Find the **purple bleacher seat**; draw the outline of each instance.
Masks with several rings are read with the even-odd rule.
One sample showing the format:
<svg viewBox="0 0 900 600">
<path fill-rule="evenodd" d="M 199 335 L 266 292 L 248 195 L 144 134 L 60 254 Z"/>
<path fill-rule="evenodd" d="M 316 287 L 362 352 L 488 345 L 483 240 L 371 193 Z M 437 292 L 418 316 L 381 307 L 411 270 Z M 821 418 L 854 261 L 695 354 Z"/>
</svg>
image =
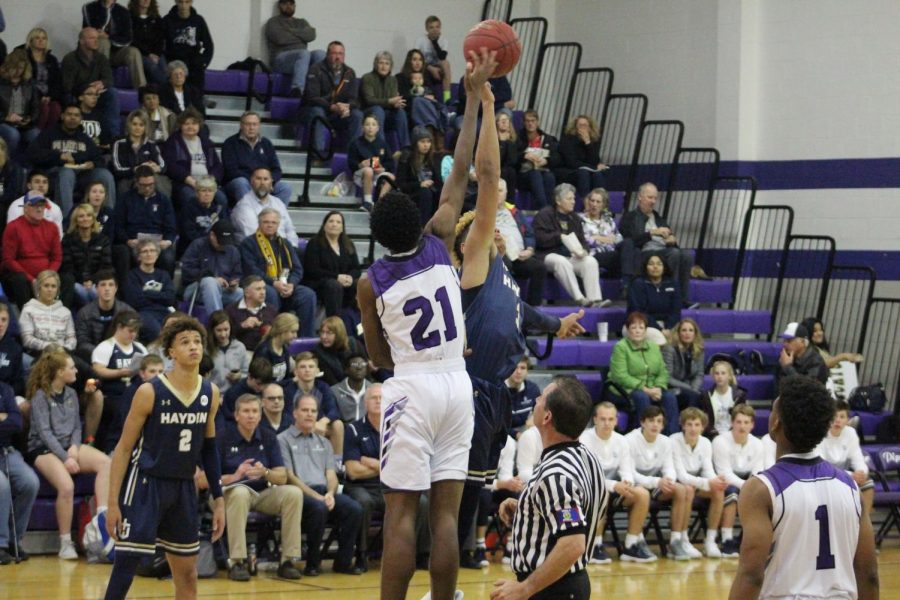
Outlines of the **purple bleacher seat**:
<svg viewBox="0 0 900 600">
<path fill-rule="evenodd" d="M 767 409 L 755 409 L 755 420 L 754 427 L 751 433 L 757 437 L 763 437 L 768 431 L 768 421 L 771 410 Z"/>
<path fill-rule="evenodd" d="M 775 396 L 775 379 L 774 375 L 764 374 L 756 374 L 754 375 L 741 375 L 737 377 L 738 385 L 747 390 L 748 400 L 773 400 Z M 704 389 L 709 389 L 713 387 L 714 383 L 711 376 L 707 375 L 704 378 Z M 707 358 L 711 355 L 707 354 Z"/>
<path fill-rule="evenodd" d="M 120 106 L 120 113 L 126 115 L 139 107 L 139 99 L 137 90 L 127 89 L 117 89 Z"/>
<path fill-rule="evenodd" d="M 291 78 L 278 73 L 272 73 L 272 92 L 273 96 L 286 96 L 289 94 L 291 85 Z M 266 94 L 268 86 L 268 79 L 265 73 L 257 72 L 254 77 L 254 91 L 261 94 Z"/>
<path fill-rule="evenodd" d="M 300 99 L 296 98 L 278 97 L 271 98 L 270 107 L 271 119 L 275 120 L 292 121 L 296 121 L 298 117 L 300 104 Z"/>
<path fill-rule="evenodd" d="M 289 351 L 292 356 L 305 351 L 310 351 L 319 343 L 319 338 L 298 338 L 289 344 Z"/>
<path fill-rule="evenodd" d="M 121 94 L 122 88 L 132 88 L 132 82 L 130 72 L 127 66 L 121 66 L 113 68 L 113 86 L 119 89 L 119 93 Z"/>
<path fill-rule="evenodd" d="M 518 209 L 523 210 L 532 210 L 536 208 L 532 206 L 532 200 L 529 192 L 525 190 L 517 189 L 513 191 L 513 202 Z M 524 218 L 530 223 L 533 218 L 533 215 L 524 215 Z"/>
<path fill-rule="evenodd" d="M 336 153 L 332 156 L 331 163 L 332 176 L 336 176 L 341 173 L 349 172 L 349 168 L 346 153 Z"/>
<path fill-rule="evenodd" d="M 713 281 L 691 280 L 689 292 L 689 302 L 712 304 L 728 304 L 731 300 L 731 280 L 725 279 L 718 279 Z M 544 298 L 548 300 L 569 300 L 569 297 L 553 276 L 549 275 L 546 282 Z M 604 298 L 614 299 L 621 297 L 621 281 L 601 278 L 601 288 Z"/>
<path fill-rule="evenodd" d="M 39 472 L 38 475 L 40 485 L 37 498 L 33 506 L 27 530 L 38 531 L 56 531 L 58 527 L 55 510 L 56 491 Z M 93 487 L 95 476 L 91 474 L 74 476 L 75 489 L 74 506 L 73 514 L 77 516 L 79 503 L 87 501 L 87 497 L 93 495 L 94 491 Z"/>
<path fill-rule="evenodd" d="M 601 342 L 595 339 L 569 339 L 565 340 L 554 340 L 552 355 L 540 364 L 547 366 L 572 367 L 577 366 L 603 367 L 608 366 L 611 354 L 616 341 Z M 710 340 L 705 343 L 707 357 L 718 352 L 730 353 L 739 350 L 759 350 L 767 364 L 775 364 L 782 347 L 780 343 L 751 340 L 734 340 L 730 341 L 716 340 Z M 547 342 L 543 339 L 536 339 L 538 352 L 543 352 Z"/>
<path fill-rule="evenodd" d="M 205 91 L 207 94 L 212 93 L 222 93 L 231 94 L 246 93 L 249 74 L 247 71 L 232 70 L 215 70 L 207 69 L 205 73 Z"/>
<path fill-rule="evenodd" d="M 609 208 L 612 213 L 616 214 L 620 214 L 624 212 L 624 191 L 608 191 L 609 197 Z"/>
<path fill-rule="evenodd" d="M 600 401 L 602 392 L 602 375 L 598 372 L 583 372 L 581 373 L 576 373 L 575 376 L 586 388 L 595 403 Z"/>
<path fill-rule="evenodd" d="M 851 417 L 858 416 L 860 420 L 860 426 L 863 436 L 874 437 L 878 426 L 883 420 L 891 416 L 891 412 L 887 411 L 876 413 L 857 411 L 851 411 Z"/>
</svg>

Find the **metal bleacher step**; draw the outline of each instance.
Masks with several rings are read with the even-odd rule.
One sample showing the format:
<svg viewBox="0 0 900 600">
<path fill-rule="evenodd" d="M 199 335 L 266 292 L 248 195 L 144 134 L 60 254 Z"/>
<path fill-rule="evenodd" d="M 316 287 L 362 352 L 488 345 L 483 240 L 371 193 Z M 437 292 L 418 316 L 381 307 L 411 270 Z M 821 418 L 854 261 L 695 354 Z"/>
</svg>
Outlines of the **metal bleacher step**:
<svg viewBox="0 0 900 600">
<path fill-rule="evenodd" d="M 260 134 L 270 139 L 275 146 L 279 148 L 286 147 L 296 147 L 293 137 L 293 126 L 286 124 L 267 122 L 263 122 L 260 126 Z M 232 120 L 228 121 L 211 118 L 206 123 L 210 131 L 210 139 L 217 144 L 221 144 L 225 139 L 238 132 L 239 127 L 236 120 Z"/>
<path fill-rule="evenodd" d="M 243 96 L 223 95 L 217 94 L 210 94 L 206 96 L 207 100 L 217 103 L 215 107 L 207 109 L 208 118 L 225 114 L 230 117 L 235 110 L 237 114 L 232 116 L 239 117 L 245 111 L 246 103 L 246 98 Z M 263 120 L 269 116 L 265 105 L 253 98 L 250 109 L 263 115 Z"/>
</svg>

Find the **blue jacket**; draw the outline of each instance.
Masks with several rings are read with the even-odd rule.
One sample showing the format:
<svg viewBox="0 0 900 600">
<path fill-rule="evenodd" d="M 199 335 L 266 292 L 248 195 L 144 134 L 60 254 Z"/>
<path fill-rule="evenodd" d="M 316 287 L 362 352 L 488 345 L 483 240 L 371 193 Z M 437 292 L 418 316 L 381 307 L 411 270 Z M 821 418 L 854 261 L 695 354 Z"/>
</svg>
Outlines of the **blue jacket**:
<svg viewBox="0 0 900 600">
<path fill-rule="evenodd" d="M 254 234 L 247 237 L 240 243 L 240 250 L 242 261 L 242 267 L 244 275 L 257 275 L 263 278 L 267 285 L 272 285 L 274 279 L 266 274 L 266 262 L 258 243 Z M 271 241 L 275 251 L 280 253 L 283 268 L 290 269 L 288 283 L 298 285 L 303 278 L 303 268 L 295 248 L 291 246 L 288 242 L 279 236 L 275 236 Z"/>
<path fill-rule="evenodd" d="M 238 133 L 227 138 L 224 142 L 221 149 L 222 161 L 224 169 L 224 181 L 227 182 L 239 177 L 250 178 L 253 171 L 259 167 L 264 167 L 270 170 L 274 183 L 282 178 L 282 172 L 279 160 L 272 142 L 267 138 L 260 136 L 255 146 L 251 148 L 249 144 Z"/>
<path fill-rule="evenodd" d="M 242 279 L 242 269 L 240 253 L 236 246 L 231 245 L 225 246 L 221 252 L 214 250 L 208 236 L 193 240 L 182 258 L 182 274 L 184 286 L 197 281 L 203 277 L 210 276 L 221 277 L 229 281 Z"/>
<path fill-rule="evenodd" d="M 195 197 L 180 207 L 180 215 L 178 221 L 179 232 L 181 237 L 180 244 L 183 239 L 187 246 L 195 240 L 205 236 L 216 221 L 230 218 L 228 208 L 214 200 L 209 207 L 204 208 Z"/>
<path fill-rule="evenodd" d="M 6 383 L 0 382 L 0 412 L 7 413 L 7 418 L 0 422 L 0 448 L 5 448 L 14 445 L 16 436 L 22 431 L 23 423 L 22 417 L 16 402 L 15 393 L 11 387 Z"/>
<path fill-rule="evenodd" d="M 147 309 L 168 309 L 174 306 L 175 300 L 175 290 L 174 285 L 167 272 L 157 268 L 151 273 L 146 273 L 139 268 L 134 268 L 128 274 L 124 288 L 125 299 L 133 308 L 139 311 Z"/>
<path fill-rule="evenodd" d="M 518 431 L 523 430 L 528 417 L 533 410 L 537 397 L 540 396 L 540 388 L 531 381 L 525 380 L 522 390 L 512 388 L 508 388 L 511 397 L 512 409 L 512 418 L 511 425 L 514 430 Z"/>
<path fill-rule="evenodd" d="M 117 200 L 114 213 L 115 225 L 115 243 L 123 244 L 132 239 L 137 239 L 137 233 L 144 233 L 161 234 L 164 240 L 174 241 L 176 236 L 176 221 L 172 201 L 166 196 L 158 192 L 149 198 L 145 198 L 139 195 L 133 188 Z"/>
<path fill-rule="evenodd" d="M 631 282 L 628 292 L 628 312 L 640 311 L 647 315 L 651 322 L 649 326 L 654 326 L 655 322 L 661 321 L 665 323 L 665 328 L 670 329 L 676 325 L 681 317 L 682 300 L 678 283 L 672 279 L 663 279 L 658 286 L 643 277 L 637 277 Z"/>
<path fill-rule="evenodd" d="M 173 133 L 162 146 L 162 155 L 167 167 L 167 172 L 173 183 L 182 184 L 187 177 L 191 175 L 192 157 L 183 138 L 180 133 Z M 205 156 L 206 167 L 209 174 L 221 183 L 223 175 L 222 165 L 212 141 L 207 137 L 200 135 L 201 148 Z"/>
<path fill-rule="evenodd" d="M 383 136 L 379 133 L 371 143 L 364 136 L 360 136 L 350 142 L 348 149 L 348 166 L 351 172 L 355 172 L 360 168 L 359 163 L 374 156 L 378 156 L 381 164 L 384 169 L 391 173 L 395 173 L 395 166 L 392 153 Z"/>
<path fill-rule="evenodd" d="M 13 387 L 18 395 L 24 395 L 25 385 L 25 378 L 23 372 L 23 361 L 22 363 L 23 351 L 22 346 L 17 337 L 18 334 L 8 330 L 6 334 L 0 340 L 0 382 L 3 382 Z"/>
<path fill-rule="evenodd" d="M 317 398 L 318 402 L 318 409 L 317 420 L 326 417 L 333 421 L 340 421 L 341 417 L 336 398 L 330 386 L 320 379 L 316 379 L 311 394 Z M 296 381 L 292 380 L 284 386 L 285 406 L 285 411 L 289 407 L 293 408 L 298 396 L 300 392 L 299 387 Z"/>
</svg>

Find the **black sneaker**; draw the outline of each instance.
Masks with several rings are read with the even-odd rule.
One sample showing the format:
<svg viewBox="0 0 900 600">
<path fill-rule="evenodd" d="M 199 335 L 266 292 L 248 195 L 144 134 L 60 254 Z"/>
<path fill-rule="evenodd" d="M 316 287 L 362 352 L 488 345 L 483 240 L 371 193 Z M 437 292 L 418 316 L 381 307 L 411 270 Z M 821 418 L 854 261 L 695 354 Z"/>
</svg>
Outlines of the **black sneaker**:
<svg viewBox="0 0 900 600">
<path fill-rule="evenodd" d="M 645 542 L 642 540 L 634 544 L 629 548 L 625 548 L 620 557 L 620 561 L 631 562 L 645 563 L 657 561 L 658 557 L 650 551 Z"/>
<path fill-rule="evenodd" d="M 0 548 L 0 565 L 7 565 L 13 563 L 13 556 L 8 553 L 5 549 Z"/>
<path fill-rule="evenodd" d="M 481 569 L 481 565 L 475 559 L 473 552 L 467 551 L 463 551 L 460 557 L 460 568 L 479 570 L 477 569 Z"/>
<path fill-rule="evenodd" d="M 245 582 L 250 580 L 250 573 L 246 561 L 240 560 L 242 561 L 235 562 L 229 569 L 228 577 L 233 581 Z"/>
<path fill-rule="evenodd" d="M 737 539 L 731 539 L 723 542 L 721 549 L 722 557 L 730 558 L 734 558 L 739 557 L 739 551 L 740 545 Z"/>
<path fill-rule="evenodd" d="M 589 561 L 590 564 L 609 564 L 613 561 L 602 545 L 595 545 L 590 558 Z"/>
<path fill-rule="evenodd" d="M 21 544 L 19 544 L 18 549 L 18 561 L 21 562 L 26 561 L 31 557 L 23 548 Z M 15 549 L 11 544 L 8 549 L 9 554 L 15 557 L 16 556 Z"/>
<path fill-rule="evenodd" d="M 277 572 L 278 577 L 283 579 L 296 580 L 301 579 L 301 572 L 289 561 L 285 561 L 279 565 Z"/>
<path fill-rule="evenodd" d="M 477 563 L 479 567 L 486 567 L 490 565 L 490 563 L 486 557 L 486 548 L 482 547 L 477 547 L 474 552 L 473 556 L 473 560 Z"/>
</svg>

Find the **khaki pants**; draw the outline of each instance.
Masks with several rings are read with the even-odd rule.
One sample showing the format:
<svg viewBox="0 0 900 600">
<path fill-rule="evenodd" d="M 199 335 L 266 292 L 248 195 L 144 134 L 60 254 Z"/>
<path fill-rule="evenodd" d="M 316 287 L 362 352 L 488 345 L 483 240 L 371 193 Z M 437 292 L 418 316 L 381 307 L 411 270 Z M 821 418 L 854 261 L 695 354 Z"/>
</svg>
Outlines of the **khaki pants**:
<svg viewBox="0 0 900 600">
<path fill-rule="evenodd" d="M 301 557 L 301 520 L 303 497 L 300 488 L 290 485 L 269 486 L 257 495 L 245 486 L 237 486 L 225 491 L 225 512 L 229 551 L 229 558 L 233 560 L 247 559 L 246 532 L 247 517 L 250 510 L 281 517 L 281 529 L 282 561 Z"/>
<path fill-rule="evenodd" d="M 139 89 L 147 84 L 143 66 L 142 55 L 138 49 L 130 45 L 124 47 L 112 49 L 108 39 L 101 39 L 99 43 L 99 52 L 108 58 L 112 67 L 127 66 L 131 75 L 132 85 L 134 89 Z"/>
</svg>

